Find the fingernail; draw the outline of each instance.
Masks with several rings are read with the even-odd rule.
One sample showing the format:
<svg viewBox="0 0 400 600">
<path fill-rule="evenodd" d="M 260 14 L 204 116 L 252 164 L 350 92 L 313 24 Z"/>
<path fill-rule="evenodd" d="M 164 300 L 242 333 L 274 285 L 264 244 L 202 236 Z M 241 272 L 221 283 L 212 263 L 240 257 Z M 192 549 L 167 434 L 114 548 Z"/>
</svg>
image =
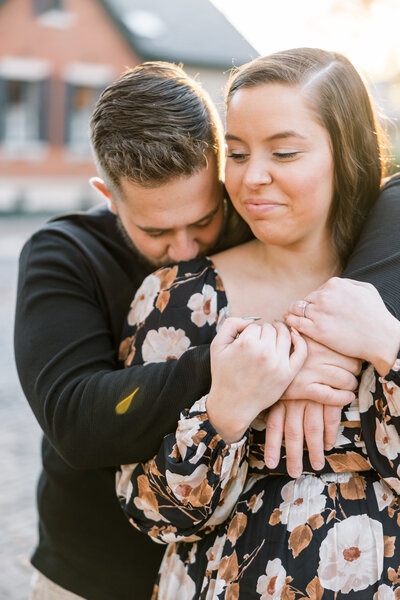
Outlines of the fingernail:
<svg viewBox="0 0 400 600">
<path fill-rule="evenodd" d="M 314 466 L 314 469 L 318 471 L 320 470 L 324 467 L 324 463 L 322 462 L 315 462 L 313 466 Z"/>
<path fill-rule="evenodd" d="M 258 321 L 256 320 L 261 320 L 261 317 L 259 316 L 243 316 L 242 319 L 247 320 L 253 320 Z"/>
<path fill-rule="evenodd" d="M 265 457 L 265 463 L 267 467 L 272 469 L 276 467 L 278 463 L 278 461 L 277 460 L 270 457 Z"/>
<path fill-rule="evenodd" d="M 302 472 L 301 470 L 292 470 L 290 474 L 289 472 L 289 476 L 295 479 L 299 478 L 301 476 Z"/>
</svg>

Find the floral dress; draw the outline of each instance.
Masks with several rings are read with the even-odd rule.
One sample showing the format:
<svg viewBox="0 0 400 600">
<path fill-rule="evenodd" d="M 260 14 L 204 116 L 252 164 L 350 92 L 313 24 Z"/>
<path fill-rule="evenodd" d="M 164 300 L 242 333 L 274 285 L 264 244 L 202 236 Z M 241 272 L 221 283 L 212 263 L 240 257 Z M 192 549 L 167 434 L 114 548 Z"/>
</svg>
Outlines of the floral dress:
<svg viewBox="0 0 400 600">
<path fill-rule="evenodd" d="M 124 511 L 132 525 L 158 542 L 168 545 L 154 590 L 153 599 L 166 600 L 278 600 L 340 600 L 387 600 L 400 598 L 400 508 L 397 495 L 400 491 L 400 359 L 384 379 L 379 377 L 370 364 L 363 368 L 357 400 L 343 409 L 342 420 L 335 448 L 327 452 L 324 470 L 314 472 L 304 451 L 304 474 L 297 479 L 290 478 L 286 472 L 284 447 L 278 468 L 269 471 L 263 460 L 265 425 L 262 419 L 255 420 L 242 440 L 227 445 L 208 421 L 205 396 L 182 413 L 175 433 L 166 436 L 157 456 L 145 464 L 124 465 L 117 474 L 117 492 Z M 175 359 L 191 347 L 211 341 L 229 310 L 222 282 L 212 262 L 207 257 L 161 269 L 147 278 L 137 292 L 128 315 L 126 334 L 119 349 L 126 366 Z"/>
</svg>

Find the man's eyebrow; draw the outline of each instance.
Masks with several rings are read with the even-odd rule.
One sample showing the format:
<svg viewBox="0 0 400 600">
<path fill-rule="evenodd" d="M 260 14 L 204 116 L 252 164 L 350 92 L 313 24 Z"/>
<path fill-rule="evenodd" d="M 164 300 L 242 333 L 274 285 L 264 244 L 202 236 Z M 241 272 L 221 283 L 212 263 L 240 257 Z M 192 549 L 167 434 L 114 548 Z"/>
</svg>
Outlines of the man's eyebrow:
<svg viewBox="0 0 400 600">
<path fill-rule="evenodd" d="M 186 227 L 194 226 L 208 219 L 211 219 L 218 211 L 220 207 L 220 203 L 219 201 L 214 209 L 213 209 L 207 214 L 195 222 L 191 223 Z M 136 225 L 137 228 L 146 233 L 151 233 L 166 232 L 171 230 L 171 228 L 161 228 L 147 227 L 143 227 L 137 224 Z"/>
<path fill-rule="evenodd" d="M 273 135 L 266 138 L 266 141 L 273 141 L 277 139 L 284 139 L 292 137 L 303 139 L 307 138 L 300 133 L 293 130 L 286 130 L 288 131 L 279 132 Z M 242 142 L 243 140 L 239 137 L 232 134 L 227 133 L 225 137 L 227 141 L 233 140 L 234 141 L 238 141 Z"/>
</svg>

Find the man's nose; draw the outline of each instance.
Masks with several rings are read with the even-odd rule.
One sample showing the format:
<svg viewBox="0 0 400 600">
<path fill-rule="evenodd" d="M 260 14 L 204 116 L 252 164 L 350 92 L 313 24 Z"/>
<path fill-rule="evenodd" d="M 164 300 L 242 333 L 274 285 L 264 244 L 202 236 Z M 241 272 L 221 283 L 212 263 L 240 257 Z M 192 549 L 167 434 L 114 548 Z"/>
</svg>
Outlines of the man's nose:
<svg viewBox="0 0 400 600">
<path fill-rule="evenodd" d="M 168 255 L 171 260 L 175 262 L 184 261 L 194 258 L 198 255 L 199 251 L 199 245 L 197 241 L 186 231 L 182 231 L 177 233 L 174 237 L 169 246 L 168 251 Z"/>
</svg>

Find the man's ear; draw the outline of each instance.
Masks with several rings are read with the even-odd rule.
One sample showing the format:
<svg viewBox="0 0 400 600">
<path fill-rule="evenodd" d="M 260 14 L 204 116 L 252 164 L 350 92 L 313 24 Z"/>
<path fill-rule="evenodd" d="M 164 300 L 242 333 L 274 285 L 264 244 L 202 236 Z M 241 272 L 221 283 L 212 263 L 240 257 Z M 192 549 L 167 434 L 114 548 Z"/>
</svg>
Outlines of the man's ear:
<svg viewBox="0 0 400 600">
<path fill-rule="evenodd" d="M 105 183 L 101 178 L 97 177 L 93 177 L 89 179 L 89 184 L 100 193 L 102 197 L 106 199 L 109 210 L 115 214 L 117 214 L 116 208 L 115 206 L 115 202 L 110 191 Z"/>
</svg>

